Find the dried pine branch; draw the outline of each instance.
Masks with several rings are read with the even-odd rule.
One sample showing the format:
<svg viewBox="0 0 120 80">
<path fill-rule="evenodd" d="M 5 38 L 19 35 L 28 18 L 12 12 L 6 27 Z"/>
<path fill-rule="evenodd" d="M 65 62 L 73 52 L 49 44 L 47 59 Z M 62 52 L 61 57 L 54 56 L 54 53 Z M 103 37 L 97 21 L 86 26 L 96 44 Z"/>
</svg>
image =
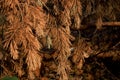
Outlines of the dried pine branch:
<svg viewBox="0 0 120 80">
<path fill-rule="evenodd" d="M 68 74 L 68 73 L 70 69 L 70 67 L 68 63 L 68 58 L 70 55 L 70 48 L 71 44 L 70 41 L 71 37 L 70 34 L 66 33 L 68 31 L 66 29 L 61 27 L 57 28 L 58 27 L 53 27 L 52 29 L 51 27 L 49 34 L 52 36 L 53 40 L 52 39 L 53 45 L 53 49 L 54 47 L 57 51 L 56 52 L 58 55 L 57 60 L 59 64 L 58 67 L 58 71 L 57 69 L 59 76 L 60 74 L 60 79 L 63 80 L 68 80 L 68 76 L 67 78 Z"/>
<path fill-rule="evenodd" d="M 74 1 L 72 7 L 70 9 L 69 7 L 71 19 L 72 20 L 72 24 L 71 28 L 79 29 L 81 26 L 81 22 L 82 10 L 82 6 L 80 1 L 78 0 L 72 0 Z"/>
<path fill-rule="evenodd" d="M 44 36 L 45 20 L 44 14 L 42 10 L 42 7 L 38 5 L 37 4 L 35 1 L 31 0 L 24 1 L 14 0 L 4 0 L 0 2 L 1 4 L 1 13 L 5 15 L 6 16 L 7 24 L 5 24 L 5 27 L 3 35 L 4 35 L 4 48 L 6 48 L 10 53 L 13 58 L 14 59 L 18 59 L 19 61 L 20 55 L 21 54 L 26 54 L 26 61 L 28 69 L 28 77 L 29 79 L 33 79 L 37 76 L 39 76 L 39 70 L 37 69 L 40 69 L 42 57 L 39 55 L 39 51 L 42 47 L 40 43 L 39 42 L 37 37 L 42 37 Z M 22 49 L 21 50 L 21 51 L 18 50 Z M 38 70 L 37 72 L 35 71 Z"/>
<path fill-rule="evenodd" d="M 48 25 L 49 25 L 47 30 L 47 34 L 51 37 L 52 41 L 52 45 L 53 47 L 56 51 L 55 53 L 59 54 L 57 56 L 56 62 L 57 60 L 58 64 L 58 67 L 57 72 L 60 76 L 60 80 L 68 80 L 69 78 L 68 79 L 68 74 L 71 69 L 70 70 L 70 66 L 68 62 L 68 57 L 69 57 L 71 52 L 70 51 L 71 44 L 70 39 L 74 39 L 73 38 L 70 34 L 70 27 L 71 23 L 70 14 L 70 10 L 73 5 L 73 1 L 68 1 L 64 0 L 60 1 L 58 0 L 52 1 L 53 3 L 54 4 L 55 4 L 54 8 L 52 9 L 54 14 L 55 15 L 51 14 L 50 13 L 49 18 Z M 59 3 L 61 4 L 58 4 Z"/>
<path fill-rule="evenodd" d="M 41 67 L 41 62 L 42 58 L 37 52 L 37 50 L 36 52 L 33 48 L 33 50 L 29 50 L 28 53 L 26 60 L 26 62 L 28 66 L 28 78 L 31 79 L 36 79 L 34 78 L 39 77 L 40 71 L 39 71 Z"/>
<path fill-rule="evenodd" d="M 60 80 L 68 80 L 68 72 L 70 71 L 70 67 L 68 61 L 68 57 L 69 57 L 71 52 L 70 51 L 71 44 L 70 39 L 74 38 L 71 36 L 69 31 L 71 30 L 67 30 L 70 28 L 65 28 L 62 26 L 60 26 L 62 23 L 58 25 L 55 24 L 58 23 L 54 20 L 55 18 L 55 17 L 49 16 L 49 23 L 47 24 L 50 24 L 47 29 L 47 34 L 50 36 L 51 40 L 49 40 L 51 44 L 52 41 L 52 47 L 57 51 L 54 53 L 57 53 L 56 61 L 58 62 L 58 67 L 57 71 L 60 76 Z M 60 19 L 58 16 L 58 18 L 56 17 L 56 19 Z M 66 24 L 65 26 L 66 26 L 70 27 Z M 64 17 L 62 13 L 61 15 Z M 68 21 L 67 19 L 66 22 Z"/>
</svg>

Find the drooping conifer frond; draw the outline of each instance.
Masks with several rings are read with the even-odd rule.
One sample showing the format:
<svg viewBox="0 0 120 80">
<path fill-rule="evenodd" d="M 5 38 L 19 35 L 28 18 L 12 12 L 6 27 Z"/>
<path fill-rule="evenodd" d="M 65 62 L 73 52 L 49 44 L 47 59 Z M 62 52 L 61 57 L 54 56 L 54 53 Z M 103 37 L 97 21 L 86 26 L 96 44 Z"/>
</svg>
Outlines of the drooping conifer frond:
<svg viewBox="0 0 120 80">
<path fill-rule="evenodd" d="M 63 80 L 68 80 L 68 76 L 67 78 L 68 74 L 69 69 L 70 71 L 70 67 L 68 63 L 68 57 L 69 57 L 71 52 L 70 51 L 71 44 L 70 40 L 71 38 L 70 34 L 68 34 L 66 29 L 62 27 L 52 27 L 49 31 L 49 35 L 53 36 L 52 37 L 53 48 L 57 49 L 56 50 L 56 52 L 58 55 L 57 59 L 58 63 L 58 71 L 57 69 L 59 76 L 60 74 L 60 79 Z"/>
<path fill-rule="evenodd" d="M 42 57 L 39 55 L 39 51 L 42 47 L 40 43 L 39 42 L 37 37 L 41 37 L 44 36 L 45 20 L 44 14 L 42 10 L 42 6 L 40 6 L 35 2 L 37 1 L 31 0 L 22 1 L 16 0 L 4 0 L 2 1 L 1 2 L 1 9 L 2 7 L 1 13 L 5 15 L 6 17 L 7 24 L 5 24 L 5 27 L 3 35 L 4 35 L 4 39 L 3 44 L 4 42 L 4 48 L 6 48 L 9 52 L 11 55 L 13 59 L 18 59 L 19 61 L 20 57 L 21 59 L 20 54 L 25 54 L 26 56 L 26 60 L 28 71 L 29 76 L 28 77 L 29 79 L 33 79 L 37 76 L 39 76 L 39 75 L 35 73 L 37 69 L 38 71 L 37 73 L 39 73 L 39 71 L 38 69 L 40 69 Z"/>
<path fill-rule="evenodd" d="M 81 1 L 79 0 L 72 0 L 74 1 L 72 7 L 68 10 L 70 10 L 70 13 L 72 24 L 71 28 L 76 29 L 80 29 L 81 24 L 82 12 L 82 8 Z"/>
<path fill-rule="evenodd" d="M 17 76 L 21 80 L 47 80 L 51 79 L 58 80 L 75 80 L 84 79 L 88 80 L 97 79 L 93 77 L 91 73 L 92 67 L 97 67 L 92 63 L 97 62 L 96 57 L 102 58 L 113 57 L 112 60 L 119 60 L 119 52 L 120 54 L 119 47 L 120 43 L 119 38 L 119 27 L 116 27 L 112 29 L 107 26 L 119 26 L 120 23 L 120 22 L 113 22 L 116 21 L 120 21 L 119 13 L 120 11 L 120 2 L 117 0 L 0 0 L 0 63 L 0 71 L 3 71 L 0 74 L 0 79 L 6 75 L 11 76 Z M 104 67 L 103 63 L 99 65 L 98 61 L 97 65 Z M 96 72 L 94 76 L 98 76 L 99 72 Z M 80 31 L 81 36 L 77 37 Z M 76 38 L 72 41 L 73 38 L 71 34 Z M 105 35 L 111 33 L 109 37 Z M 113 21 L 111 22 L 103 22 L 105 21 Z M 93 46 L 91 51 L 91 43 Z M 83 66 L 84 62 L 85 64 L 84 68 Z M 86 65 L 85 61 L 86 60 L 87 64 Z M 88 72 L 86 76 L 86 71 Z M 87 75 L 89 77 L 86 79 Z M 107 50 L 111 49 L 111 51 Z M 86 70 L 84 71 L 80 69 Z M 89 58 L 85 59 L 84 58 Z M 101 70 L 96 70 L 99 71 Z"/>
<path fill-rule="evenodd" d="M 71 54 L 70 50 L 71 44 L 70 40 L 74 38 L 70 35 L 70 29 L 71 21 L 70 14 L 70 10 L 73 5 L 73 1 L 68 1 L 64 0 L 58 1 L 60 0 L 54 0 L 50 2 L 54 4 L 53 10 L 52 8 L 51 12 L 52 10 L 54 14 L 51 14 L 50 12 L 48 24 L 50 26 L 46 26 L 48 27 L 47 32 L 47 34 L 51 37 L 53 45 L 52 43 L 53 48 L 57 51 L 55 52 L 57 55 L 56 61 L 58 62 L 58 67 L 57 72 L 60 76 L 60 80 L 68 80 L 69 78 L 68 79 L 68 74 L 71 68 L 70 67 L 70 63 L 69 65 L 68 59 Z M 58 4 L 59 3 L 61 4 Z M 58 15 L 60 16 L 57 16 Z"/>
</svg>

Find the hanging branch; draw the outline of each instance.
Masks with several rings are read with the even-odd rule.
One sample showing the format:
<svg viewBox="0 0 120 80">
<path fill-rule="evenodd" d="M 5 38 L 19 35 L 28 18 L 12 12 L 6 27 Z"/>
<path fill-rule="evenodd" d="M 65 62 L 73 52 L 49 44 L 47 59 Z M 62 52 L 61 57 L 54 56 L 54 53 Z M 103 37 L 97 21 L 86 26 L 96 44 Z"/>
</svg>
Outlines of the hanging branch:
<svg viewBox="0 0 120 80">
<path fill-rule="evenodd" d="M 14 0 L 4 0 L 0 2 L 1 4 L 1 13 L 5 15 L 3 16 L 7 16 L 6 18 L 7 24 L 3 24 L 5 25 L 3 36 L 4 34 L 4 42 L 3 40 L 4 45 L 3 45 L 5 49 L 9 52 L 13 59 L 14 60 L 22 60 L 20 56 L 20 54 L 25 54 L 27 66 L 28 74 L 28 79 L 34 79 L 39 76 L 40 71 L 39 71 L 41 67 L 41 62 L 42 58 L 40 54 L 39 56 L 39 51 L 42 47 L 38 40 L 38 37 L 43 37 L 44 35 L 44 30 L 46 21 L 45 20 L 45 15 L 42 10 L 42 7 L 38 5 L 37 4 L 36 2 L 32 0 L 33 1 L 28 0 L 24 1 Z M 22 65 L 21 69 L 23 67 Z M 19 75 L 19 72 L 18 73 Z"/>
<path fill-rule="evenodd" d="M 68 63 L 68 58 L 70 55 L 70 47 L 71 43 L 70 43 L 69 39 L 71 39 L 71 37 L 67 32 L 66 34 L 67 30 L 64 28 L 60 27 L 56 28 L 58 27 L 53 27 L 49 30 L 49 32 L 50 30 L 49 35 L 52 36 L 53 49 L 54 47 L 56 49 L 56 53 L 58 54 L 57 58 L 58 64 L 58 71 L 57 69 L 59 76 L 60 74 L 60 80 L 68 80 L 68 72 L 70 71 L 70 67 Z"/>
</svg>

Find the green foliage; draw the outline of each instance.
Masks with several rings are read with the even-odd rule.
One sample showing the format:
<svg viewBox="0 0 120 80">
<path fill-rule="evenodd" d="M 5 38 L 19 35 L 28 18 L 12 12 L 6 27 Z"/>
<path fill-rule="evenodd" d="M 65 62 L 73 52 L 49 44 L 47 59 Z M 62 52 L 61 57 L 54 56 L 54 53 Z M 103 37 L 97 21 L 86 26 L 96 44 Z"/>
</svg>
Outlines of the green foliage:
<svg viewBox="0 0 120 80">
<path fill-rule="evenodd" d="M 7 76 L 1 79 L 4 80 L 17 80 L 19 79 L 15 76 L 11 77 Z"/>
</svg>

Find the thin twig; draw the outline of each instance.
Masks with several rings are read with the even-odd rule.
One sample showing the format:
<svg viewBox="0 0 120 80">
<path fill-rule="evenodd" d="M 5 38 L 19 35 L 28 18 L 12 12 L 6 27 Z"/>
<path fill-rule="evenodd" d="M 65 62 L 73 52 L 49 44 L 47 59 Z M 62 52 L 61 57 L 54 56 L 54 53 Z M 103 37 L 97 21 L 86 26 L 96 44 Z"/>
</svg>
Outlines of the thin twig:
<svg viewBox="0 0 120 80">
<path fill-rule="evenodd" d="M 102 25 L 102 27 L 120 27 L 120 22 L 103 22 Z M 96 24 L 94 23 L 86 23 L 88 24 L 81 25 L 80 30 L 83 30 L 89 28 L 91 26 L 96 26 Z"/>
</svg>

